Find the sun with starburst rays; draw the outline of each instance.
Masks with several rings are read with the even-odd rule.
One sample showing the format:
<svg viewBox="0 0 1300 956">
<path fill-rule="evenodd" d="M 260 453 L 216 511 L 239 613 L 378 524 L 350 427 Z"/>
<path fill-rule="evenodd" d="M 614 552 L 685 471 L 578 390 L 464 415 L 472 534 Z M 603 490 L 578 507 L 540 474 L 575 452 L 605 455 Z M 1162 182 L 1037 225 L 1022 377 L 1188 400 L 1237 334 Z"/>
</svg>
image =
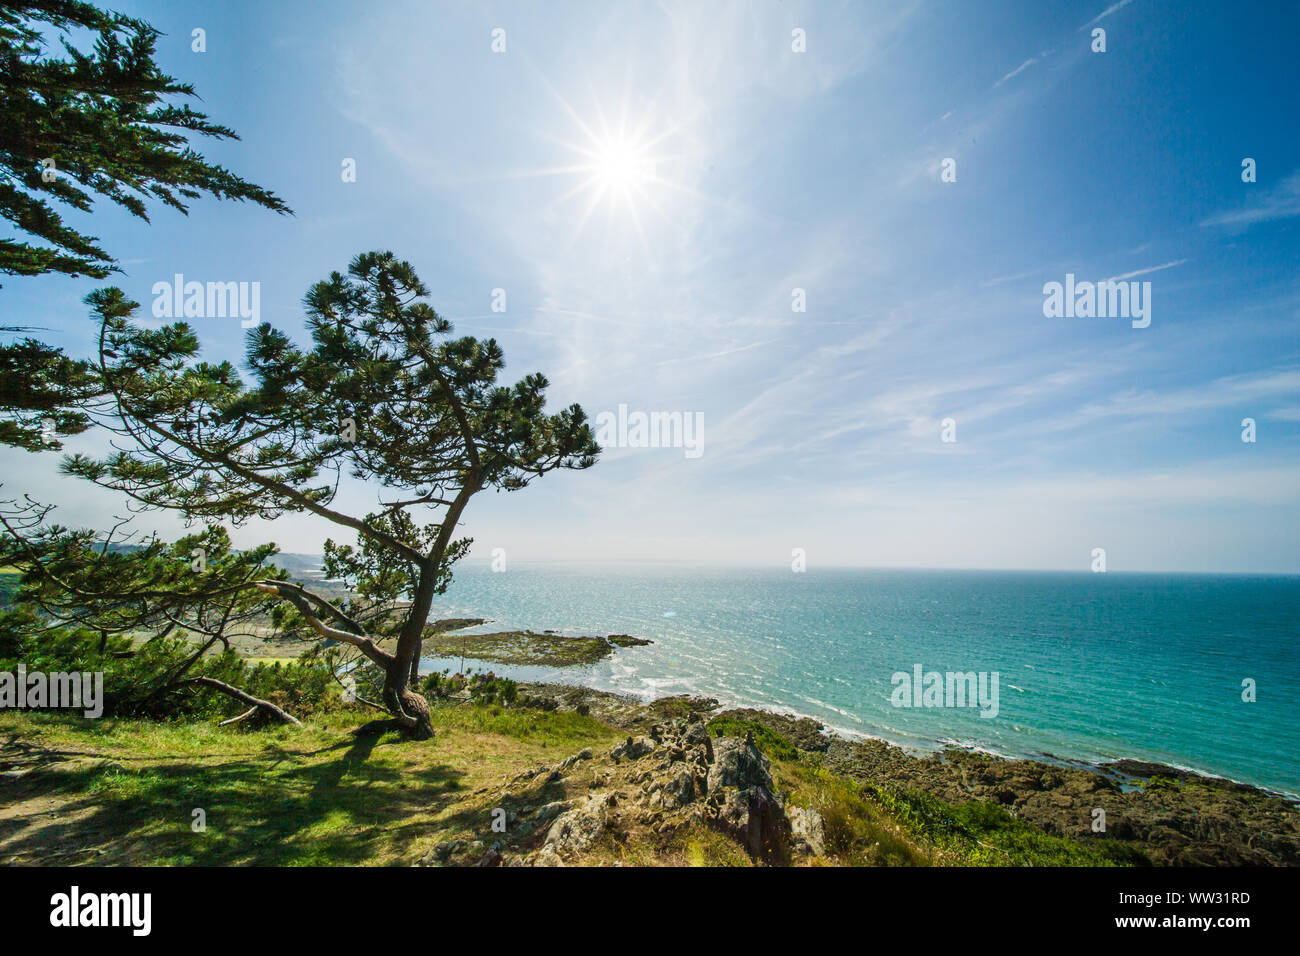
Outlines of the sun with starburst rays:
<svg viewBox="0 0 1300 956">
<path fill-rule="evenodd" d="M 655 123 L 652 109 L 637 124 L 631 123 L 626 99 L 616 122 L 608 122 L 605 112 L 597 106 L 595 122 L 587 122 L 566 102 L 557 96 L 580 136 L 568 139 L 546 136 L 570 153 L 572 161 L 549 169 L 545 172 L 576 178 L 576 182 L 552 203 L 553 208 L 575 203 L 582 209 L 575 223 L 573 238 L 577 238 L 593 215 L 603 207 L 611 224 L 628 223 L 645 243 L 647 213 L 668 219 L 668 201 L 674 194 L 693 194 L 691 190 L 670 175 L 670 171 L 682 155 L 672 149 L 684 126 L 680 123 Z"/>
</svg>

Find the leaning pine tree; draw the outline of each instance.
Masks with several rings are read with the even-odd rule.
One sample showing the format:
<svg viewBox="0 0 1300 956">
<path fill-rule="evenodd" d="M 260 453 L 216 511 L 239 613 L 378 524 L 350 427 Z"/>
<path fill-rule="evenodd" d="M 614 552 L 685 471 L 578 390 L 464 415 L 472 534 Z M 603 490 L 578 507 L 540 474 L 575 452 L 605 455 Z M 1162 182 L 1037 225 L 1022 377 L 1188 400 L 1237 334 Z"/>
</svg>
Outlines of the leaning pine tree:
<svg viewBox="0 0 1300 956">
<path fill-rule="evenodd" d="M 264 579 L 249 584 L 283 600 L 321 637 L 353 646 L 383 671 L 383 706 L 417 740 L 433 736 L 428 704 L 411 686 L 434 599 L 447 586 L 451 566 L 470 542 L 453 537 L 471 496 L 486 489 L 513 491 L 556 468 L 589 468 L 599 451 L 580 406 L 544 413 L 546 378 L 534 373 L 510 387 L 495 384 L 504 360 L 496 341 L 450 337 L 451 326 L 424 301 L 428 293 L 410 265 L 383 251 L 358 255 L 345 276 L 336 272 L 310 289 L 304 300 L 312 347 L 304 350 L 266 323 L 248 333 L 247 356 L 253 381 L 245 383 L 231 364 L 202 363 L 195 334 L 184 322 L 149 330 L 130 321 L 138 306 L 116 289 L 99 290 L 87 297 L 100 322 L 97 396 L 72 399 L 93 422 L 118 434 L 117 452 L 100 460 L 80 454 L 65 459 L 65 471 L 126 494 L 145 507 L 175 511 L 192 520 L 241 522 L 293 512 L 315 514 L 358 535 L 359 552 L 329 546 L 330 563 L 347 565 L 380 592 L 398 582 L 407 599 L 379 620 L 340 607 L 297 583 Z M 379 488 L 378 510 L 361 516 L 335 508 L 335 494 L 343 473 Z"/>
</svg>

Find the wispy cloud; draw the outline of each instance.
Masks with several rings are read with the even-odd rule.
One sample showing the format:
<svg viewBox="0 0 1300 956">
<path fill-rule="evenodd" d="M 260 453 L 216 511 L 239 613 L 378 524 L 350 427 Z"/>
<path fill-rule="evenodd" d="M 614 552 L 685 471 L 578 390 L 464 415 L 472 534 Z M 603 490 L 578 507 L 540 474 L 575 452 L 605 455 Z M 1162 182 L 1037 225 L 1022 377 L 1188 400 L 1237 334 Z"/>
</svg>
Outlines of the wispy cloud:
<svg viewBox="0 0 1300 956">
<path fill-rule="evenodd" d="M 1125 280 L 1179 266 L 1187 262 L 1189 259 L 1183 258 L 1159 265 L 1145 268 L 1110 277 L 1103 281 L 1108 282 Z"/>
<path fill-rule="evenodd" d="M 1261 200 L 1242 209 L 1218 214 L 1207 218 L 1201 222 L 1202 227 L 1225 226 L 1248 226 L 1256 223 L 1300 216 L 1300 169 L 1289 175 L 1277 188 L 1267 192 Z"/>
<path fill-rule="evenodd" d="M 1133 2 L 1133 0 L 1119 0 L 1107 8 L 1079 29 L 1081 30 L 1086 29 L 1090 27 Z"/>
<path fill-rule="evenodd" d="M 1023 62 L 1017 67 L 1004 75 L 994 85 L 995 88 L 1000 86 L 1004 83 L 1022 72 L 1037 62 L 1037 57 L 1031 57 Z"/>
<path fill-rule="evenodd" d="M 1027 278 L 1031 276 L 1040 275 L 1048 270 L 1045 268 L 1039 268 L 1014 274 L 997 277 L 989 279 L 981 280 L 978 285 L 982 288 L 991 288 L 1009 282 Z"/>
</svg>

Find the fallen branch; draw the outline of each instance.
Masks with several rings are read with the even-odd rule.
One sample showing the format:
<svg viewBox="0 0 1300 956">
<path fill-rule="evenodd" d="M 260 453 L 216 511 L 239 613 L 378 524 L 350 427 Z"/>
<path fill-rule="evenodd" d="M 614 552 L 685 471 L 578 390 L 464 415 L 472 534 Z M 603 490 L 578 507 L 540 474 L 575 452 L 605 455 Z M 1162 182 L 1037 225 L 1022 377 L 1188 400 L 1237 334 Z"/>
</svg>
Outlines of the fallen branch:
<svg viewBox="0 0 1300 956">
<path fill-rule="evenodd" d="M 259 707 L 253 706 L 243 713 L 235 717 L 220 722 L 219 726 L 226 726 L 240 722 L 257 712 L 258 708 Z"/>
<path fill-rule="evenodd" d="M 210 677 L 204 676 L 183 680 L 179 686 L 190 684 L 196 684 L 209 687 L 268 713 L 283 723 L 302 726 L 300 721 L 273 703 L 259 699 L 242 690 Z"/>
</svg>

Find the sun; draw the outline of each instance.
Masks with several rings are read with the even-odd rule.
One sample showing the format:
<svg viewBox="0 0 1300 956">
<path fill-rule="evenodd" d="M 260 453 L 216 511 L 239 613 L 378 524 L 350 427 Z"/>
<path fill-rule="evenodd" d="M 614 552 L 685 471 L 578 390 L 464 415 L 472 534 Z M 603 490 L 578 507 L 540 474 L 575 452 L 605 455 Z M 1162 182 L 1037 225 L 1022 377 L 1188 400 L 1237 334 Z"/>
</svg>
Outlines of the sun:
<svg viewBox="0 0 1300 956">
<path fill-rule="evenodd" d="M 631 193 L 643 193 L 655 180 L 654 161 L 645 148 L 638 145 L 620 140 L 613 140 L 599 145 L 593 151 L 593 160 L 591 167 L 598 185 L 612 193 L 627 195 Z"/>
<path fill-rule="evenodd" d="M 538 135 L 558 147 L 564 159 L 559 163 L 530 173 L 537 176 L 560 176 L 570 180 L 569 187 L 546 204 L 547 216 L 572 216 L 571 246 L 595 217 L 605 220 L 606 236 L 616 237 L 626 231 L 636 235 L 648 249 L 651 243 L 647 228 L 674 221 L 673 200 L 697 195 L 679 180 L 682 170 L 692 168 L 690 151 L 685 144 L 692 117 L 674 121 L 662 116 L 653 102 L 639 104 L 639 113 L 626 99 L 612 117 L 596 103 L 590 117 L 584 118 L 556 92 L 555 97 L 574 127 L 566 136 L 539 129 Z"/>
<path fill-rule="evenodd" d="M 666 183 L 658 174 L 658 166 L 663 157 L 656 151 L 657 141 L 644 139 L 622 132 L 601 134 L 588 130 L 588 143 L 570 146 L 577 154 L 578 162 L 568 169 L 581 179 L 564 198 L 583 196 L 586 200 L 586 210 L 582 217 L 584 221 L 599 207 L 605 206 L 611 215 L 620 214 L 630 218 L 637 229 L 641 228 L 640 215 L 649 208 L 659 211 Z"/>
<path fill-rule="evenodd" d="M 550 223 L 569 222 L 567 248 L 573 248 L 594 220 L 603 220 L 604 228 L 593 238 L 621 247 L 623 236 L 637 236 L 647 254 L 654 246 L 655 232 L 685 228 L 688 206 L 712 200 L 688 183 L 703 165 L 698 142 L 699 108 L 676 114 L 664 110 L 655 99 L 634 98 L 625 92 L 619 107 L 608 112 L 593 90 L 591 108 L 585 117 L 541 77 L 571 127 L 566 131 L 538 128 L 535 134 L 555 147 L 553 165 L 519 172 L 520 177 L 556 177 L 570 181 L 539 208 Z"/>
</svg>

